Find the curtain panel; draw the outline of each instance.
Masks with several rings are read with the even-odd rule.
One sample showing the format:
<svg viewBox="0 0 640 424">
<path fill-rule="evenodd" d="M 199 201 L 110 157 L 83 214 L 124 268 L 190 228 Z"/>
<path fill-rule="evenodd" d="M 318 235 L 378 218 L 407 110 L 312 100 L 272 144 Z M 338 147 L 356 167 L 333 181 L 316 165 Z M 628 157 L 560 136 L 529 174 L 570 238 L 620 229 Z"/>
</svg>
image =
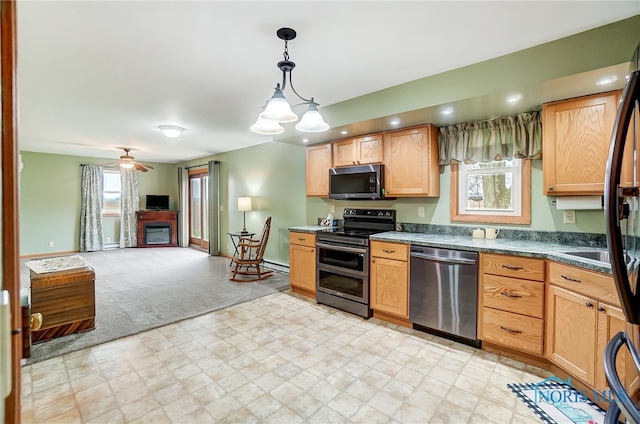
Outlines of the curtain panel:
<svg viewBox="0 0 640 424">
<path fill-rule="evenodd" d="M 218 256 L 220 253 L 220 218 L 219 214 L 220 206 L 220 161 L 208 161 L 208 172 L 209 182 L 208 187 L 209 191 L 208 195 L 209 207 L 208 205 L 209 217 L 209 255 L 214 256 Z"/>
<path fill-rule="evenodd" d="M 80 251 L 84 252 L 104 250 L 103 235 L 102 217 L 103 205 L 103 171 L 101 166 L 88 164 L 83 166 L 81 185 L 81 206 Z"/>
<path fill-rule="evenodd" d="M 182 247 L 189 247 L 189 180 L 188 169 L 183 167 L 178 167 L 178 174 L 179 203 L 178 208 L 179 212 L 178 219 L 178 244 Z"/>
<path fill-rule="evenodd" d="M 538 159 L 542 157 L 542 137 L 541 112 L 529 112 L 507 117 L 496 118 L 479 122 L 459 124 L 440 128 L 439 141 L 439 147 L 440 165 L 449 165 L 451 161 L 468 163 L 487 162 L 494 160 L 509 160 L 513 158 L 521 158 Z"/>
<path fill-rule="evenodd" d="M 137 228 L 136 211 L 139 210 L 139 203 L 138 180 L 137 171 L 135 167 L 130 169 L 121 168 L 120 172 L 121 184 L 121 212 L 120 235 L 120 248 L 137 247 Z"/>
</svg>

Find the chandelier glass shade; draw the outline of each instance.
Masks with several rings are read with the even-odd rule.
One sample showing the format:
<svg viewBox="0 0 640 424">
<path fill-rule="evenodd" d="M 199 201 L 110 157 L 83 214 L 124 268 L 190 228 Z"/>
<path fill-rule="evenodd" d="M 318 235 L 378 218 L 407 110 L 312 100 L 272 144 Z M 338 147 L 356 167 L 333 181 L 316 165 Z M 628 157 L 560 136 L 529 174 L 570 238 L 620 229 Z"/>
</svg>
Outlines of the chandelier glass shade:
<svg viewBox="0 0 640 424">
<path fill-rule="evenodd" d="M 288 47 L 288 41 L 296 38 L 296 33 L 293 29 L 287 28 L 280 28 L 277 32 L 277 36 L 285 42 L 284 60 L 276 64 L 282 73 L 282 84 L 277 84 L 272 98 L 268 100 L 262 111 L 259 115 L 257 121 L 251 126 L 251 130 L 256 133 L 269 135 L 278 134 L 284 131 L 284 128 L 278 124 L 294 122 L 298 120 L 298 116 L 293 111 L 286 99 L 283 92 L 288 81 L 294 94 L 303 102 L 293 106 L 308 105 L 308 108 L 300 121 L 295 127 L 298 130 L 304 132 L 321 132 L 329 129 L 329 125 L 325 122 L 317 108 L 318 105 L 313 98 L 309 99 L 300 96 L 293 86 L 292 79 L 292 72 L 295 67 L 295 63 L 289 60 Z"/>
</svg>

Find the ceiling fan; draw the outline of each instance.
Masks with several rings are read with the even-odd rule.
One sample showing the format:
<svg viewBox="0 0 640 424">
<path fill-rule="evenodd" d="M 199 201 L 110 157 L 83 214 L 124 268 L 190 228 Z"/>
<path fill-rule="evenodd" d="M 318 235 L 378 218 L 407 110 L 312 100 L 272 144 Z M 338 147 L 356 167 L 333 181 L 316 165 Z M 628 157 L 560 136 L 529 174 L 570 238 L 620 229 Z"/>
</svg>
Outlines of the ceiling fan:
<svg viewBox="0 0 640 424">
<path fill-rule="evenodd" d="M 137 161 L 135 161 L 133 156 L 129 155 L 129 152 L 132 150 L 129 148 L 123 148 L 125 155 L 120 156 L 120 160 L 118 162 L 102 165 L 106 167 L 122 168 L 129 169 L 134 167 L 142 172 L 146 172 L 150 169 L 154 169 L 154 167 L 150 165 Z"/>
</svg>

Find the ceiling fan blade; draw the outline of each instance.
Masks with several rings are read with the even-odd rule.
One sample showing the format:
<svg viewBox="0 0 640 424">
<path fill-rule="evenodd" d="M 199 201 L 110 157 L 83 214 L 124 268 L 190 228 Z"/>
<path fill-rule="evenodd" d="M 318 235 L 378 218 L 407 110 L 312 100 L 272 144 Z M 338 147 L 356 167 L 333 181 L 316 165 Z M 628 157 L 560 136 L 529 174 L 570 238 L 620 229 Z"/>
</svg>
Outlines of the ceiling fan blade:
<svg viewBox="0 0 640 424">
<path fill-rule="evenodd" d="M 143 166 L 148 169 L 155 169 L 154 167 L 146 163 L 142 162 L 136 162 L 139 164 Z"/>
<path fill-rule="evenodd" d="M 137 162 L 135 164 L 134 162 L 134 167 L 142 172 L 147 172 L 148 170 L 145 166 Z"/>
</svg>

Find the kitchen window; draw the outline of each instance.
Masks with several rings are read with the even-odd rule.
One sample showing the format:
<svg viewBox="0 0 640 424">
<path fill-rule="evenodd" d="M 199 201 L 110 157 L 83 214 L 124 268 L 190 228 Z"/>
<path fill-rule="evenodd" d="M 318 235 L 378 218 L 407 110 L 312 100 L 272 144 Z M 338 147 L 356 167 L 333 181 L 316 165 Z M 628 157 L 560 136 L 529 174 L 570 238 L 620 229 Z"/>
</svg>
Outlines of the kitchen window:
<svg viewBox="0 0 640 424">
<path fill-rule="evenodd" d="M 120 216 L 121 206 L 121 189 L 120 174 L 119 170 L 103 170 L 103 216 Z"/>
<path fill-rule="evenodd" d="M 498 160 L 469 164 L 461 163 L 457 164 L 452 162 L 451 167 L 451 222 L 479 222 L 513 224 L 530 224 L 530 160 L 514 158 L 510 160 Z"/>
</svg>

